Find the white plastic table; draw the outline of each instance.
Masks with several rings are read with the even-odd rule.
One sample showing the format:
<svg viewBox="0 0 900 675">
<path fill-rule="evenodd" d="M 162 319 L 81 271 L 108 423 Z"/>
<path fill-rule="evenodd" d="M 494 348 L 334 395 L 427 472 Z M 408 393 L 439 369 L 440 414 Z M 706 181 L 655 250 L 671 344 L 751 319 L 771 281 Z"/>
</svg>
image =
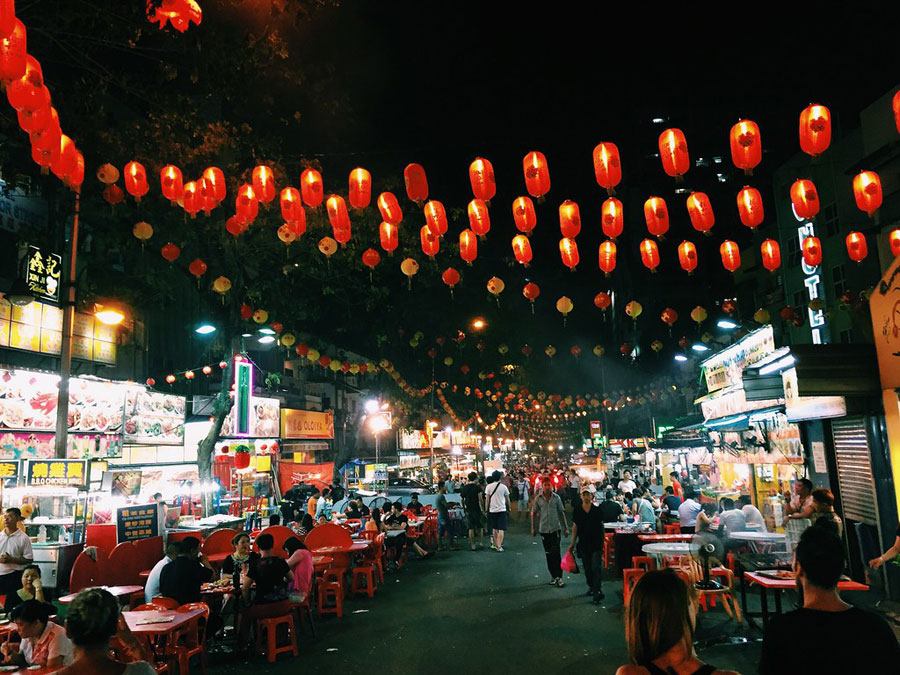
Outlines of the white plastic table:
<svg viewBox="0 0 900 675">
<path fill-rule="evenodd" d="M 661 558 L 671 556 L 683 556 L 692 554 L 700 549 L 700 545 L 687 542 L 657 542 L 642 545 L 642 551 L 647 554 L 655 557 L 657 562 L 657 567 L 661 567 Z"/>
<path fill-rule="evenodd" d="M 729 535 L 731 539 L 743 541 L 747 541 L 752 552 L 757 553 L 763 553 L 770 552 L 780 544 L 786 544 L 786 535 L 782 533 L 754 532 L 736 532 Z"/>
</svg>

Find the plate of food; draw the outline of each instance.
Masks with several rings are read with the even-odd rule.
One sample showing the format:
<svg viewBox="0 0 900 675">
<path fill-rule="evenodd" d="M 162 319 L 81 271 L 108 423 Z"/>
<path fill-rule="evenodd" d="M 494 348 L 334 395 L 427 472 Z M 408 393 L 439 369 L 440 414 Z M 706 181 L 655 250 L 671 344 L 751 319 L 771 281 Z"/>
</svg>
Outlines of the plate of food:
<svg viewBox="0 0 900 675">
<path fill-rule="evenodd" d="M 768 578 L 791 581 L 795 580 L 795 573 L 790 570 L 763 570 L 759 572 L 759 574 Z"/>
</svg>

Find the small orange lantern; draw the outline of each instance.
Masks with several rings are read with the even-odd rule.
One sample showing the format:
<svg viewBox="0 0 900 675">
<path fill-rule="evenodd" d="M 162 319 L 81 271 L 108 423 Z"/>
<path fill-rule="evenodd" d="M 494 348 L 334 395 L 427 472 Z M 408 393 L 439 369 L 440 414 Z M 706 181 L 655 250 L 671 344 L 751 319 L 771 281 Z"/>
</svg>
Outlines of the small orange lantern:
<svg viewBox="0 0 900 675">
<path fill-rule="evenodd" d="M 322 175 L 317 169 L 307 168 L 302 172 L 300 181 L 301 185 L 301 194 L 303 203 L 312 208 L 317 208 L 322 204 L 324 197 L 324 191 Z"/>
<path fill-rule="evenodd" d="M 490 229 L 490 218 L 487 205 L 484 200 L 476 198 L 470 201 L 467 209 L 470 227 L 475 234 L 479 236 L 483 240 Z"/>
<path fill-rule="evenodd" d="M 455 269 L 449 266 L 442 274 L 442 280 L 450 289 L 452 298 L 453 288 L 460 282 L 460 273 Z"/>
<path fill-rule="evenodd" d="M 428 185 L 424 167 L 416 163 L 410 163 L 404 170 L 404 177 L 408 198 L 421 206 L 428 197 Z"/>
<path fill-rule="evenodd" d="M 660 317 L 662 322 L 664 323 L 671 329 L 674 324 L 678 318 L 678 314 L 676 310 L 667 307 L 667 308 L 663 310 Z"/>
<path fill-rule="evenodd" d="M 562 238 L 559 243 L 559 247 L 562 263 L 572 271 L 574 271 L 580 260 L 577 244 L 574 239 L 568 238 Z"/>
<path fill-rule="evenodd" d="M 179 258 L 181 252 L 179 247 L 171 242 L 169 242 L 161 248 L 161 255 L 167 262 L 172 263 Z"/>
<path fill-rule="evenodd" d="M 478 199 L 488 202 L 496 195 L 496 185 L 493 166 L 490 161 L 482 158 L 477 158 L 470 164 L 469 171 L 469 176 L 473 194 Z"/>
<path fill-rule="evenodd" d="M 377 204 L 383 220 L 393 225 L 399 225 L 402 221 L 402 211 L 396 196 L 389 192 L 382 192 L 377 199 Z"/>
<path fill-rule="evenodd" d="M 349 199 L 351 207 L 355 209 L 363 209 L 369 206 L 371 199 L 371 176 L 370 172 L 363 168 L 358 167 L 351 171 L 349 177 Z"/>
<path fill-rule="evenodd" d="M 466 229 L 460 232 L 459 239 L 459 244 L 460 256 L 468 265 L 472 265 L 473 261 L 477 258 L 477 236 L 470 229 Z"/>
<path fill-rule="evenodd" d="M 335 232 L 342 230 L 349 230 L 351 226 L 348 210 L 344 199 L 338 195 L 331 195 L 326 201 L 326 209 L 330 223 Z"/>
<path fill-rule="evenodd" d="M 659 151 L 664 170 L 666 174 L 680 181 L 690 166 L 690 158 L 684 133 L 680 129 L 672 128 L 664 131 L 659 138 Z"/>
<path fill-rule="evenodd" d="M 239 189 L 236 198 L 235 206 L 236 214 L 244 223 L 248 224 L 253 222 L 258 214 L 258 201 L 254 190 L 252 186 L 248 184 L 244 184 Z"/>
<path fill-rule="evenodd" d="M 559 206 L 559 215 L 560 227 L 563 237 L 570 238 L 574 238 L 580 233 L 581 225 L 580 211 L 577 203 L 570 200 L 566 200 Z"/>
<path fill-rule="evenodd" d="M 252 183 L 255 194 L 259 202 L 266 204 L 270 203 L 275 197 L 275 186 L 273 170 L 269 166 L 259 165 L 252 171 Z"/>
<path fill-rule="evenodd" d="M 694 192 L 687 198 L 686 203 L 689 216 L 694 229 L 708 236 L 710 231 L 715 223 L 714 213 L 708 195 L 701 192 Z"/>
<path fill-rule="evenodd" d="M 196 215 L 203 207 L 203 199 L 200 190 L 199 184 L 195 181 L 190 181 L 184 185 L 183 190 L 182 201 L 184 210 L 194 219 Z"/>
<path fill-rule="evenodd" d="M 303 209 L 300 192 L 295 187 L 286 187 L 281 191 L 279 199 L 282 217 L 286 222 L 290 222 L 298 220 Z"/>
<path fill-rule="evenodd" d="M 724 268 L 730 272 L 734 273 L 741 265 L 741 261 L 740 250 L 738 246 L 734 241 L 726 240 L 720 245 L 720 255 Z"/>
<path fill-rule="evenodd" d="M 872 171 L 862 171 L 853 178 L 853 189 L 856 202 L 859 209 L 865 212 L 871 218 L 881 205 L 883 197 L 881 183 L 878 174 Z"/>
<path fill-rule="evenodd" d="M 890 246 L 892 253 L 895 257 L 900 256 L 900 229 L 895 229 L 890 232 L 889 236 L 889 240 Z"/>
<path fill-rule="evenodd" d="M 599 249 L 599 260 L 598 265 L 607 277 L 616 268 L 616 254 L 617 250 L 615 242 L 608 240 L 600 244 Z"/>
<path fill-rule="evenodd" d="M 678 256 L 680 265 L 690 276 L 696 268 L 698 264 L 698 256 L 696 247 L 692 242 L 684 240 L 678 247 Z"/>
<path fill-rule="evenodd" d="M 602 142 L 594 148 L 593 155 L 593 160 L 595 175 L 598 185 L 606 189 L 610 196 L 615 194 L 615 187 L 620 183 L 622 176 L 621 165 L 619 151 L 615 143 L 607 142 Z"/>
<path fill-rule="evenodd" d="M 526 236 L 520 234 L 515 236 L 512 240 L 512 246 L 515 258 L 518 263 L 528 266 L 532 259 L 532 251 L 530 241 Z"/>
<path fill-rule="evenodd" d="M 746 175 L 752 175 L 752 170 L 761 162 L 762 152 L 759 127 L 756 123 L 749 120 L 741 120 L 732 127 L 730 134 L 730 145 L 733 162 L 737 168 L 742 169 Z"/>
<path fill-rule="evenodd" d="M 440 237 L 434 235 L 427 225 L 423 225 L 420 231 L 420 238 L 422 250 L 425 255 L 432 259 L 439 252 L 440 246 Z"/>
<path fill-rule="evenodd" d="M 794 211 L 798 218 L 806 220 L 814 218 L 819 211 L 820 205 L 818 193 L 813 181 L 806 179 L 799 179 L 794 182 L 790 189 L 790 195 Z"/>
<path fill-rule="evenodd" d="M 424 211 L 427 226 L 435 236 L 441 237 L 448 231 L 448 223 L 445 209 L 442 203 L 436 200 L 432 200 L 425 204 Z"/>
<path fill-rule="evenodd" d="M 206 273 L 207 269 L 207 264 L 202 260 L 198 258 L 194 260 L 189 264 L 188 269 L 190 273 L 198 279 Z"/>
<path fill-rule="evenodd" d="M 173 165 L 167 165 L 160 171 L 160 179 L 161 191 L 164 197 L 170 201 L 173 206 L 182 197 L 183 191 L 183 179 L 181 170 L 177 167 Z"/>
<path fill-rule="evenodd" d="M 829 147 L 831 139 L 831 126 L 830 111 L 826 106 L 818 104 L 811 104 L 801 112 L 799 120 L 799 138 L 802 151 L 814 157 L 820 155 Z"/>
<path fill-rule="evenodd" d="M 806 265 L 810 267 L 815 267 L 821 264 L 823 257 L 821 243 L 818 237 L 812 236 L 808 236 L 803 239 L 802 246 L 802 256 Z"/>
<path fill-rule="evenodd" d="M 611 306 L 612 298 L 608 293 L 600 291 L 595 297 L 594 302 L 595 306 L 599 308 L 605 313 L 607 309 Z"/>
<path fill-rule="evenodd" d="M 398 227 L 387 222 L 382 222 L 379 227 L 379 238 L 382 249 L 391 255 L 398 245 Z"/>
<path fill-rule="evenodd" d="M 139 162 L 133 161 L 125 165 L 123 173 L 126 191 L 134 197 L 136 202 L 140 204 L 140 200 L 149 190 L 145 168 Z"/>
<path fill-rule="evenodd" d="M 648 231 L 653 235 L 662 239 L 669 228 L 669 217 L 666 203 L 664 199 L 659 197 L 651 197 L 644 203 L 644 213 Z"/>
<path fill-rule="evenodd" d="M 846 238 L 846 245 L 849 257 L 855 262 L 860 263 L 866 258 L 868 253 L 867 244 L 865 237 L 862 233 L 854 231 L 848 234 Z"/>
<path fill-rule="evenodd" d="M 515 199 L 512 206 L 513 215 L 515 224 L 518 230 L 528 236 L 536 226 L 536 214 L 533 202 L 529 197 L 522 196 Z"/>
<path fill-rule="evenodd" d="M 653 272 L 655 273 L 660 261 L 658 246 L 654 240 L 644 239 L 640 245 L 640 252 L 642 261 L 645 266 Z"/>
<path fill-rule="evenodd" d="M 622 202 L 612 196 L 603 202 L 601 209 L 601 225 L 604 235 L 611 239 L 616 239 L 623 231 L 623 207 Z"/>
<path fill-rule="evenodd" d="M 764 212 L 761 194 L 758 190 L 752 187 L 746 186 L 740 190 L 737 196 L 737 206 L 741 222 L 746 226 L 753 229 L 759 226 L 764 221 Z"/>
<path fill-rule="evenodd" d="M 523 169 L 527 191 L 531 196 L 536 198 L 541 202 L 550 189 L 550 183 L 549 170 L 546 158 L 541 152 L 535 151 L 531 151 L 523 158 Z"/>
<path fill-rule="evenodd" d="M 777 241 L 770 239 L 766 239 L 761 245 L 762 264 L 768 271 L 773 272 L 781 266 L 781 259 L 780 246 Z"/>
</svg>

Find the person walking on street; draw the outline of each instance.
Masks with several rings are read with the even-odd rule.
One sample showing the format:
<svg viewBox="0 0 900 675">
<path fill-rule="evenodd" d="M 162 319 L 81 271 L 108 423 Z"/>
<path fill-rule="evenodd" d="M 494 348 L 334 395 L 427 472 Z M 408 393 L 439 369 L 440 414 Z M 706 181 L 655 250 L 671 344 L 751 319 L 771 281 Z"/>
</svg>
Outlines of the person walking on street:
<svg viewBox="0 0 900 675">
<path fill-rule="evenodd" d="M 503 481 L 498 470 L 493 473 L 494 482 L 485 489 L 485 500 L 488 505 L 489 526 L 492 531 L 492 542 L 497 552 L 504 552 L 502 545 L 507 524 L 507 515 L 510 510 L 510 494 L 509 489 Z"/>
<path fill-rule="evenodd" d="M 565 531 L 563 536 L 568 536 L 569 532 L 562 501 L 558 495 L 553 491 L 552 482 L 549 476 L 545 476 L 542 480 L 542 489 L 533 500 L 531 515 L 531 533 L 534 538 L 536 531 L 540 533 L 549 571 L 551 578 L 550 584 L 561 587 L 565 585 L 562 577 L 560 547 L 561 530 Z M 534 523 L 537 517 L 537 531 Z"/>
<path fill-rule="evenodd" d="M 476 532 L 478 536 L 478 548 L 483 549 L 483 538 L 484 530 L 482 526 L 482 496 L 481 487 L 478 483 L 478 475 L 473 471 L 468 474 L 468 482 L 461 489 L 461 500 L 465 511 L 468 527 L 468 532 L 471 550 L 476 551 Z"/>
<path fill-rule="evenodd" d="M 568 551 L 572 552 L 575 548 L 577 539 L 577 549 L 582 560 L 585 577 L 588 587 L 587 595 L 593 595 L 593 603 L 598 605 L 604 597 L 601 586 L 601 577 L 603 565 L 603 552 L 605 532 L 603 514 L 600 508 L 593 504 L 593 495 L 589 489 L 582 489 L 581 496 L 581 504 L 576 506 L 573 510 L 573 521 L 572 536 Z"/>
<path fill-rule="evenodd" d="M 567 480 L 568 482 L 566 491 L 567 499 L 570 503 L 573 509 L 576 509 L 579 503 L 579 493 L 581 486 L 581 479 L 575 469 L 571 469 Z"/>
</svg>

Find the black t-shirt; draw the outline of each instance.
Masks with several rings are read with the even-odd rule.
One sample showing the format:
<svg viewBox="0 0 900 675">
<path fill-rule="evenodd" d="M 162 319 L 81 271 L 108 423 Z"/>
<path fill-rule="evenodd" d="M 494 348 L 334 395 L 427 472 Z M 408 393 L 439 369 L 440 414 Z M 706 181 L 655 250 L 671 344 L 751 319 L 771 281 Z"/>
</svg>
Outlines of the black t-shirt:
<svg viewBox="0 0 900 675">
<path fill-rule="evenodd" d="M 239 589 L 241 585 L 241 577 L 242 563 L 237 563 L 232 555 L 229 555 L 223 562 L 221 571 L 223 575 L 233 575 L 234 588 Z M 250 566 L 260 559 L 259 553 L 251 551 L 247 560 Z"/>
<path fill-rule="evenodd" d="M 578 540 L 582 553 L 602 550 L 604 542 L 604 521 L 603 514 L 599 507 L 592 504 L 587 514 L 581 505 L 576 505 L 573 510 L 573 523 L 578 527 Z"/>
<path fill-rule="evenodd" d="M 362 515 L 358 507 L 354 504 L 346 509 L 345 514 L 349 519 L 360 519 Z"/>
<path fill-rule="evenodd" d="M 481 487 L 476 483 L 467 483 L 462 488 L 460 494 L 466 511 L 470 513 L 480 513 L 479 495 L 481 494 Z"/>
<path fill-rule="evenodd" d="M 668 495 L 663 500 L 663 505 L 665 506 L 665 510 L 672 511 L 677 511 L 681 505 L 682 501 L 679 497 L 672 495 Z"/>
<path fill-rule="evenodd" d="M 164 596 L 173 598 L 181 604 L 201 601 L 200 586 L 210 580 L 214 574 L 212 570 L 200 564 L 199 559 L 180 556 L 163 567 L 160 577 L 160 593 Z"/>
<path fill-rule="evenodd" d="M 851 675 L 855 673 L 895 673 L 900 665 L 900 648 L 892 630 L 884 620 L 875 614 L 854 608 L 841 612 L 829 612 L 802 608 L 785 614 L 772 620 L 765 632 L 759 669 L 760 675 L 811 673 L 818 675 Z"/>
<path fill-rule="evenodd" d="M 256 592 L 254 602 L 259 603 L 268 603 L 277 602 L 287 599 L 287 583 L 285 579 L 290 572 L 290 568 L 284 559 L 276 556 L 261 557 L 248 569 L 248 575 L 256 584 Z"/>
<path fill-rule="evenodd" d="M 387 525 L 393 526 L 401 523 L 404 527 L 408 526 L 408 518 L 405 514 L 401 513 L 399 515 L 395 515 L 393 512 L 386 517 L 385 517 L 383 522 Z"/>
<path fill-rule="evenodd" d="M 599 504 L 598 508 L 603 516 L 604 522 L 616 522 L 619 520 L 619 516 L 624 513 L 622 505 L 615 501 L 605 500 Z"/>
<path fill-rule="evenodd" d="M 408 510 L 418 515 L 422 512 L 423 506 L 420 502 L 416 501 L 410 501 L 407 506 Z"/>
</svg>

